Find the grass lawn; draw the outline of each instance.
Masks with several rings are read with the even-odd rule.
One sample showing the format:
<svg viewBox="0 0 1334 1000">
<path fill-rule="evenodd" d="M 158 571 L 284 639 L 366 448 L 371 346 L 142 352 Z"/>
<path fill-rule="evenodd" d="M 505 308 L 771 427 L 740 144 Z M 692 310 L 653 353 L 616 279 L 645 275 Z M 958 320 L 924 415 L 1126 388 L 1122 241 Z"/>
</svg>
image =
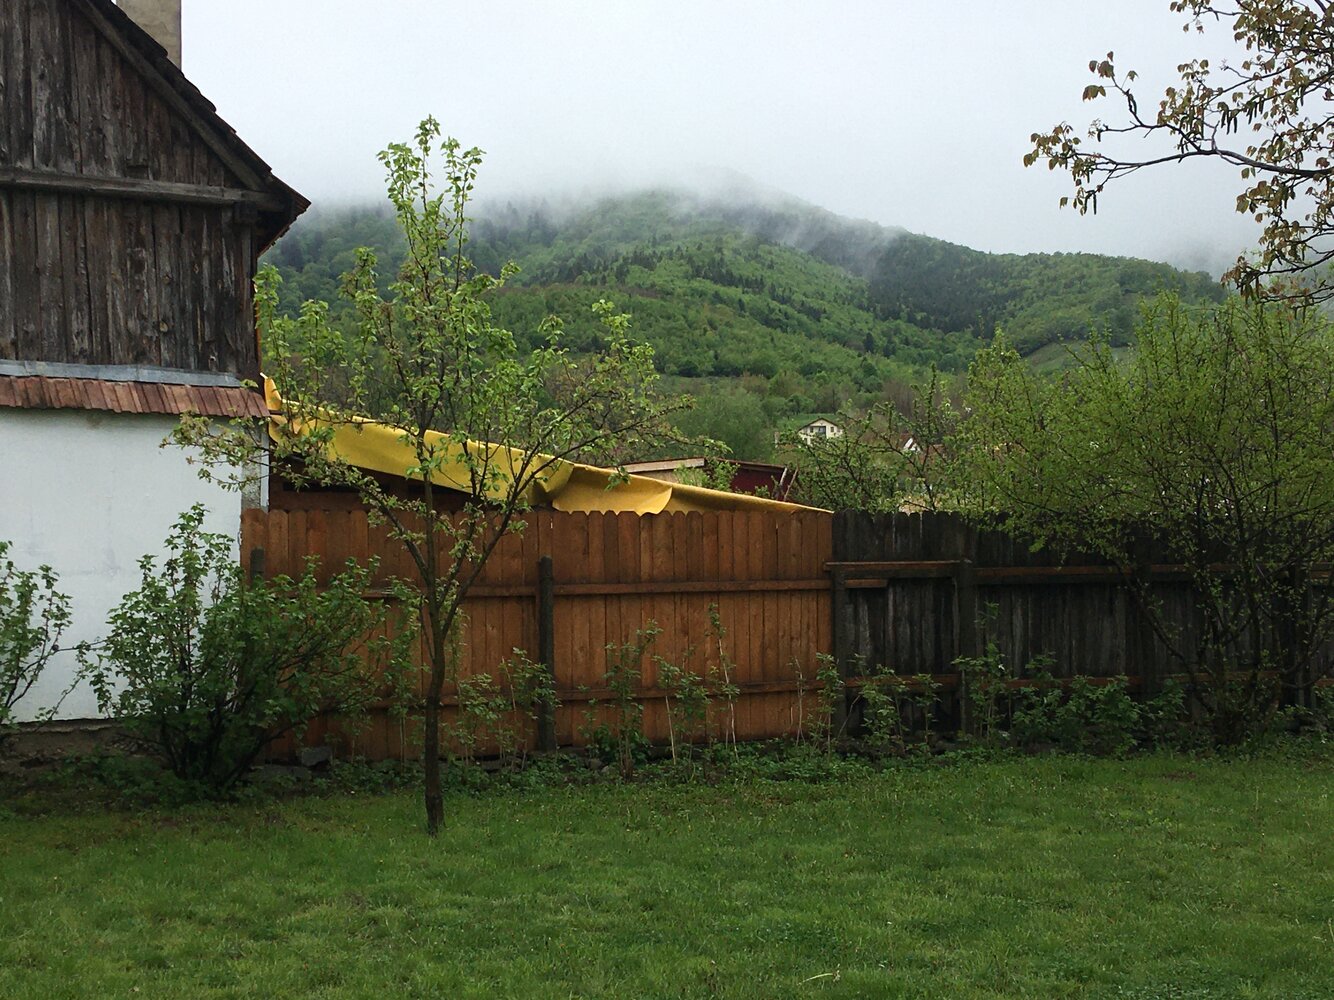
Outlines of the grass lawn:
<svg viewBox="0 0 1334 1000">
<path fill-rule="evenodd" d="M 424 838 L 419 804 L 411 794 L 307 798 L 272 804 L 138 813 L 0 819 L 0 998 L 68 997 L 887 997 L 1334 998 L 1334 757 L 1306 752 L 1230 762 L 1163 755 L 1124 761 L 1020 757 L 909 767 L 821 784 L 754 782 L 732 786 L 608 785 L 453 798 L 442 838 Z"/>
</svg>

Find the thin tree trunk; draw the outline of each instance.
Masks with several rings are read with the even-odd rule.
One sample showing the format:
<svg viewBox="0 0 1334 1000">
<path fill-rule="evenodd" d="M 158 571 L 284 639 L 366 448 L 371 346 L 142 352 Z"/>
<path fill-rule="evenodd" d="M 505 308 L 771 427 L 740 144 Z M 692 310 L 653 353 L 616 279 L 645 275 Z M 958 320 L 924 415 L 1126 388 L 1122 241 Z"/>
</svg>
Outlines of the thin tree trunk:
<svg viewBox="0 0 1334 1000">
<path fill-rule="evenodd" d="M 428 835 L 433 837 L 437 835 L 444 816 L 440 766 L 440 704 L 447 663 L 444 637 L 446 630 L 441 623 L 439 610 L 435 608 L 429 616 L 431 647 L 431 668 L 425 705 L 423 750 L 424 756 L 424 798 Z"/>
<path fill-rule="evenodd" d="M 443 820 L 443 801 L 441 785 L 439 734 L 439 698 L 428 697 L 425 707 L 424 720 L 425 730 L 423 742 L 424 762 L 424 798 L 428 835 L 433 837 L 437 835 Z"/>
</svg>

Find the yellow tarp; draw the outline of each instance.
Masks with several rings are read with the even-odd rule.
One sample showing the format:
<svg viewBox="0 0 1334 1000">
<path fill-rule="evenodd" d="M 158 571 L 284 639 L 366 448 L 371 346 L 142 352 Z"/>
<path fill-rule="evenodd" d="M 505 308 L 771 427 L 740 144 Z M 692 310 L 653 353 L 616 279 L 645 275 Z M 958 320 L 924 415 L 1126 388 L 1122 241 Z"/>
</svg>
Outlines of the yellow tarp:
<svg viewBox="0 0 1334 1000">
<path fill-rule="evenodd" d="M 613 485 L 614 470 L 548 458 L 543 469 L 526 500 L 534 506 L 549 505 L 562 512 L 633 512 L 641 514 L 714 510 L 770 510 L 796 511 L 813 509 L 791 503 L 673 483 L 632 475 Z M 342 459 L 357 467 L 389 475 L 406 477 L 418 463 L 411 447 L 403 441 L 398 430 L 367 420 L 335 428 L 330 447 Z M 503 470 L 522 460 L 522 453 L 502 446 L 472 442 L 452 444 L 444 434 L 432 431 L 426 435 L 433 447 L 443 449 L 490 449 L 493 463 Z M 470 492 L 466 463 L 445 460 L 432 475 L 432 482 L 445 488 Z M 265 391 L 270 413 L 270 435 L 277 440 L 287 426 L 282 400 L 271 379 L 265 378 Z"/>
</svg>

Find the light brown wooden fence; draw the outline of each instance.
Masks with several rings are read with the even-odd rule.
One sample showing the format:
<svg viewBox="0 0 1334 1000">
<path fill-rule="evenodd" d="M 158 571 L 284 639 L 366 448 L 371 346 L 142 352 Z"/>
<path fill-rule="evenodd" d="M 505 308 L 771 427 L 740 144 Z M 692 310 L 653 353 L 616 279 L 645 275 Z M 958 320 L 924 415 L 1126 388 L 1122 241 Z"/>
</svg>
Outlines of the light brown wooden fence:
<svg viewBox="0 0 1334 1000">
<path fill-rule="evenodd" d="M 715 606 L 726 634 L 721 651 L 734 666 L 736 736 L 748 740 L 790 735 L 808 723 L 818 699 L 817 655 L 830 652 L 847 684 L 845 699 L 834 707 L 834 725 L 856 727 L 863 670 L 932 675 L 941 692 L 935 724 L 945 730 L 964 722 L 957 658 L 977 655 L 989 641 L 1016 668 L 1048 654 L 1052 676 L 1124 677 L 1132 691 L 1149 696 L 1177 669 L 1126 591 L 1119 571 L 1095 559 L 1033 551 L 1009 535 L 976 531 L 951 515 L 718 512 L 647 516 L 539 512 L 529 515 L 523 531 L 504 538 L 466 602 L 460 677 L 490 673 L 517 648 L 552 668 L 558 703 L 547 745 L 574 746 L 586 742 L 581 729 L 610 719 L 606 645 L 626 643 L 651 621 L 663 631 L 639 665 L 645 736 L 657 743 L 668 741 L 668 720 L 656 657 L 703 674 L 720 663 L 720 649 L 710 638 L 710 608 Z M 243 523 L 243 556 L 249 569 L 262 549 L 264 573 L 296 575 L 308 556 L 319 556 L 325 573 L 351 559 L 380 558 L 378 577 L 414 578 L 403 548 L 356 511 L 250 511 Z M 374 758 L 417 755 L 417 736 L 385 706 L 359 734 L 340 733 L 353 751 Z M 1165 612 L 1185 630 L 1197 627 L 1190 591 L 1177 567 L 1150 563 L 1143 567 Z M 1334 642 L 1325 643 L 1310 674 L 1312 684 L 1327 684 L 1334 667 Z M 318 720 L 307 737 L 315 743 L 330 737 L 328 722 Z M 449 688 L 445 699 L 447 720 L 457 715 L 457 687 Z M 539 733 L 532 723 L 519 720 L 528 746 L 537 745 Z M 550 576 L 545 588 L 540 567 L 549 558 Z M 714 728 L 726 706 L 714 701 Z"/>
<path fill-rule="evenodd" d="M 597 713 L 606 714 L 606 645 L 627 642 L 651 620 L 663 631 L 640 664 L 645 736 L 655 741 L 667 741 L 667 719 L 654 656 L 703 672 L 719 663 L 719 649 L 707 641 L 713 604 L 726 631 L 723 650 L 735 666 L 737 738 L 754 739 L 794 733 L 812 702 L 817 653 L 831 649 L 831 609 L 826 564 L 832 557 L 831 517 L 822 513 L 717 512 L 655 515 L 535 512 L 527 516 L 525 530 L 504 538 L 467 598 L 460 677 L 492 672 L 516 647 L 539 660 L 539 560 L 549 555 L 553 572 L 552 663 L 556 691 L 555 736 L 561 746 L 580 745 L 590 700 L 603 702 Z M 249 511 L 243 522 L 242 553 L 247 569 L 260 549 L 265 575 L 300 574 L 307 556 L 318 555 L 325 572 L 351 559 L 380 558 L 378 577 L 414 578 L 404 549 L 358 511 Z M 347 736 L 355 751 L 374 759 L 416 753 L 416 737 L 387 710 L 377 712 L 360 733 Z M 326 722 L 315 724 L 309 739 L 325 739 Z M 447 715 L 458 702 L 452 686 L 446 697 Z"/>
</svg>

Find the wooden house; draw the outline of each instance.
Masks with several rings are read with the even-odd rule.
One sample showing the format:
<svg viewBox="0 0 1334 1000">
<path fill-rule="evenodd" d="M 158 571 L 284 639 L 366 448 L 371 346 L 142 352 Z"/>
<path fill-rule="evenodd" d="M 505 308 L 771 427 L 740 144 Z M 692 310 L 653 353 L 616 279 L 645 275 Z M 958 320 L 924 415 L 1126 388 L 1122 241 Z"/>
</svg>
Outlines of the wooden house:
<svg viewBox="0 0 1334 1000">
<path fill-rule="evenodd" d="M 180 0 L 126 0 L 125 10 L 106 0 L 7 0 L 0 22 L 0 537 L 13 542 L 16 562 L 29 567 L 50 563 L 74 602 L 75 624 L 65 642 L 100 636 L 107 611 L 138 582 L 137 558 L 158 549 L 173 520 L 196 501 L 208 506 L 210 529 L 238 534 L 243 499 L 200 480 L 182 449 L 159 447 L 182 413 L 267 418 L 263 395 L 247 385 L 260 377 L 252 298 L 257 259 L 307 206 L 235 133 L 181 72 L 171 54 L 126 12 L 131 11 L 175 48 L 179 41 Z M 30 712 L 45 706 L 67 685 L 72 663 L 65 661 L 19 707 Z M 95 714 L 91 695 L 75 691 L 61 713 L 69 718 Z"/>
</svg>

